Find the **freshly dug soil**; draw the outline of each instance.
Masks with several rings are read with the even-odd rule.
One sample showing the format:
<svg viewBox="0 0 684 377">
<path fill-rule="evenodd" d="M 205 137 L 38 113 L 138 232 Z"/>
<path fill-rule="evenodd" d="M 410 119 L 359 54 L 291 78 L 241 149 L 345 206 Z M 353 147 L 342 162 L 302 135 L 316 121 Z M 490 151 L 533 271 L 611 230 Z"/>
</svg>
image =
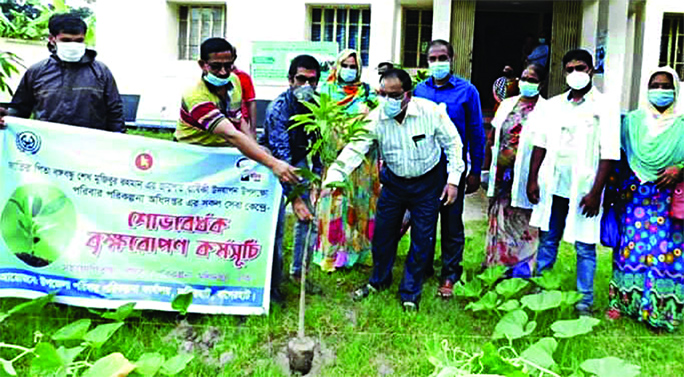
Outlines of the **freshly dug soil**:
<svg viewBox="0 0 684 377">
<path fill-rule="evenodd" d="M 313 360 L 314 356 L 315 344 L 314 340 L 308 337 L 301 338 L 297 337 L 290 340 L 288 344 L 288 356 L 291 372 L 298 372 L 304 375 L 308 374 L 312 367 Z"/>
<path fill-rule="evenodd" d="M 29 253 L 16 253 L 18 254 L 14 254 L 25 263 L 33 267 L 44 267 L 50 264 L 50 261 L 33 255 Z"/>
</svg>

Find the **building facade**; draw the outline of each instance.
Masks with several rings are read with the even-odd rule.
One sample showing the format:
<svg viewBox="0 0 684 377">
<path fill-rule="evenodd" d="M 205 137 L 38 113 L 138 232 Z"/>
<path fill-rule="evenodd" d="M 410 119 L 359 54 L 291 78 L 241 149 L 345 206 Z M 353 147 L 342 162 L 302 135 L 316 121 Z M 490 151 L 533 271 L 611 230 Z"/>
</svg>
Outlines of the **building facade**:
<svg viewBox="0 0 684 377">
<path fill-rule="evenodd" d="M 679 73 L 684 73 L 684 1 L 662 0 L 589 0 L 567 1 L 524 0 L 512 1 L 475 0 L 127 0 L 104 0 L 96 2 L 98 55 L 113 71 L 122 93 L 142 95 L 137 118 L 142 122 L 175 121 L 182 90 L 200 77 L 197 61 L 198 46 L 206 37 L 221 36 L 229 40 L 238 50 L 237 66 L 245 71 L 251 68 L 253 42 L 333 41 L 341 47 L 358 49 L 364 60 L 364 80 L 375 84 L 378 78 L 375 68 L 379 62 L 389 60 L 410 69 L 427 67 L 426 54 L 428 41 L 438 38 L 449 40 L 456 50 L 455 72 L 472 81 L 480 92 L 485 111 L 492 106 L 491 86 L 505 65 L 513 65 L 518 75 L 523 67 L 525 40 L 545 35 L 550 48 L 548 95 L 554 95 L 565 89 L 560 60 L 567 49 L 582 47 L 596 53 L 603 72 L 596 75 L 595 84 L 612 98 L 621 111 L 633 110 L 637 105 L 649 71 L 661 64 L 671 64 Z M 284 76 L 281 85 L 256 85 L 257 98 L 271 100 L 288 85 Z"/>
</svg>

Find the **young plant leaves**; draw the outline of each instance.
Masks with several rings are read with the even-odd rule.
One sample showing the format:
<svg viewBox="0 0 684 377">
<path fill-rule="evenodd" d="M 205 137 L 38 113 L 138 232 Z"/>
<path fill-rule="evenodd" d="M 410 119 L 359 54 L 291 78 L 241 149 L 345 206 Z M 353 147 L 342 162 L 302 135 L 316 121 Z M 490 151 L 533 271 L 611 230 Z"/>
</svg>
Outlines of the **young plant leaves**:
<svg viewBox="0 0 684 377">
<path fill-rule="evenodd" d="M 526 288 L 529 284 L 528 282 L 522 279 L 518 278 L 511 278 L 513 279 L 508 279 L 501 282 L 496 286 L 496 292 L 508 299 L 516 294 Z"/>
<path fill-rule="evenodd" d="M 522 352 L 521 357 L 543 368 L 549 369 L 555 362 L 553 358 L 553 355 L 558 345 L 557 341 L 551 337 L 545 337 L 533 344 L 524 351 Z"/>
<path fill-rule="evenodd" d="M 479 357 L 479 360 L 474 360 L 482 366 L 482 370 L 476 372 L 482 374 L 499 375 L 509 377 L 530 377 L 527 373 L 523 372 L 523 367 L 514 365 L 500 355 L 496 347 L 491 343 L 487 343 L 482 349 L 483 355 Z"/>
<path fill-rule="evenodd" d="M 536 312 L 539 312 L 559 307 L 562 302 L 563 296 L 561 292 L 556 290 L 551 291 L 545 291 L 541 292 L 541 293 L 523 296 L 521 299 L 523 306 L 528 308 Z"/>
<path fill-rule="evenodd" d="M 62 209 L 68 202 L 68 201 L 65 195 L 60 195 L 59 197 L 53 200 L 46 205 L 41 208 L 37 216 L 50 216 L 56 213 Z"/>
<path fill-rule="evenodd" d="M 113 377 L 126 376 L 136 367 L 131 363 L 120 353 L 113 353 L 98 360 L 84 373 L 82 377 Z"/>
<path fill-rule="evenodd" d="M 573 306 L 577 303 L 583 298 L 582 294 L 576 291 L 563 291 L 562 294 L 562 301 L 561 306 L 565 307 L 569 307 Z"/>
<path fill-rule="evenodd" d="M 112 323 L 100 325 L 84 335 L 83 339 L 87 342 L 94 348 L 100 348 L 118 329 L 125 324 L 122 322 L 115 322 L 117 323 Z"/>
<path fill-rule="evenodd" d="M 73 362 L 78 355 L 86 348 L 81 346 L 70 348 L 66 348 L 62 346 L 57 349 L 57 353 L 61 358 L 64 365 L 67 365 Z"/>
<path fill-rule="evenodd" d="M 54 341 L 75 340 L 79 340 L 83 339 L 87 332 L 91 324 L 91 319 L 81 319 L 65 326 L 56 331 L 51 337 Z"/>
<path fill-rule="evenodd" d="M 52 344 L 48 343 L 39 343 L 35 348 L 33 352 L 36 357 L 31 361 L 31 376 L 66 376 L 66 364 L 63 363 L 62 359 Z"/>
<path fill-rule="evenodd" d="M 509 312 L 500 319 L 495 328 L 492 338 L 495 339 L 500 339 L 505 337 L 511 340 L 517 339 L 531 334 L 535 329 L 537 324 L 534 321 L 528 322 L 528 316 L 525 311 L 521 309 L 517 309 Z"/>
<path fill-rule="evenodd" d="M 27 302 L 22 303 L 15 306 L 7 312 L 8 316 L 13 314 L 22 313 L 36 313 L 40 311 L 45 305 L 53 300 L 56 294 L 55 292 L 36 298 Z M 2 315 L 0 315 L 0 322 L 2 322 Z"/>
<path fill-rule="evenodd" d="M 541 277 L 535 277 L 531 279 L 533 282 L 542 288 L 548 290 L 555 290 L 559 289 L 562 281 L 562 276 L 559 272 L 549 270 L 544 272 Z"/>
<path fill-rule="evenodd" d="M 106 312 L 101 314 L 101 318 L 113 320 L 119 322 L 123 321 L 134 313 L 134 308 L 137 303 L 131 302 L 123 305 L 119 307 L 113 312 Z"/>
<path fill-rule="evenodd" d="M 0 358 L 0 365 L 6 374 L 8 374 L 11 376 L 17 376 L 16 370 L 14 368 L 12 363 L 8 360 L 7 360 Z"/>
<path fill-rule="evenodd" d="M 189 354 L 179 354 L 164 363 L 161 368 L 160 373 L 167 376 L 174 376 L 181 372 L 194 357 L 193 355 Z"/>
<path fill-rule="evenodd" d="M 490 267 L 486 269 L 483 273 L 477 276 L 480 279 L 484 282 L 486 286 L 491 287 L 500 279 L 505 275 L 507 268 L 504 266 L 493 266 L 495 267 Z"/>
<path fill-rule="evenodd" d="M 189 293 L 181 294 L 177 295 L 173 300 L 171 304 L 172 309 L 179 311 L 181 315 L 186 315 L 187 311 L 193 300 L 193 296 L 192 292 L 187 292 Z"/>
<path fill-rule="evenodd" d="M 481 281 L 478 279 L 474 279 L 464 284 L 460 282 L 456 286 L 454 292 L 457 296 L 465 297 L 476 298 L 480 297 L 480 295 L 483 289 Z"/>
<path fill-rule="evenodd" d="M 41 210 L 42 206 L 42 198 L 38 197 L 29 196 L 29 199 L 32 217 L 37 217 L 39 214 Z"/>
<path fill-rule="evenodd" d="M 521 308 L 518 300 L 513 299 L 505 302 L 497 308 L 500 310 L 508 312 Z"/>
<path fill-rule="evenodd" d="M 599 359 L 590 359 L 583 362 L 580 366 L 580 368 L 587 372 L 594 374 L 597 377 L 637 377 L 640 373 L 640 367 L 626 362 L 623 360 L 612 356 Z"/>
<path fill-rule="evenodd" d="M 491 311 L 497 308 L 497 307 L 501 302 L 501 300 L 497 300 L 498 296 L 496 292 L 488 291 L 480 300 L 476 302 L 472 302 L 466 305 L 465 310 L 473 310 L 474 312 L 481 311 Z"/>
<path fill-rule="evenodd" d="M 594 318 L 584 316 L 574 320 L 563 320 L 554 322 L 551 326 L 551 328 L 554 332 L 554 337 L 565 338 L 573 337 L 591 332 L 596 325 L 601 321 Z"/>
<path fill-rule="evenodd" d="M 164 356 L 160 354 L 155 352 L 156 353 L 146 353 L 140 356 L 140 358 L 135 363 L 135 371 L 140 374 L 144 377 L 153 377 L 159 370 L 163 364 L 165 360 Z"/>
</svg>

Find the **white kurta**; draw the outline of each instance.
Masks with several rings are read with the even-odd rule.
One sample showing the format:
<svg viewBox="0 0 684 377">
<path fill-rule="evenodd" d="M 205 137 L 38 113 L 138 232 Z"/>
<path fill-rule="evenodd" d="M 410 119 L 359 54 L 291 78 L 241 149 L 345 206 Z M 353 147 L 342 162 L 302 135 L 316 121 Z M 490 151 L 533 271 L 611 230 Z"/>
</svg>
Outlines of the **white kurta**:
<svg viewBox="0 0 684 377">
<path fill-rule="evenodd" d="M 559 151 L 563 151 L 562 128 L 570 128 L 574 130 L 575 161 L 571 169 L 569 207 L 563 239 L 571 243 L 578 241 L 589 244 L 600 243 L 600 224 L 602 205 L 598 216 L 591 218 L 584 216 L 579 205 L 581 200 L 593 187 L 600 160 L 620 160 L 620 126 L 618 105 L 608 101 L 597 89 L 592 88 L 580 102 L 573 102 L 568 99 L 569 92 L 562 93 L 537 106 L 530 115 L 527 123 L 535 130 L 533 142 L 534 146 L 546 149 L 546 155 L 539 172 L 540 202 L 533 210 L 530 225 L 538 227 L 543 231 L 548 231 L 551 214 L 553 195 L 557 185 L 555 173 Z"/>
<path fill-rule="evenodd" d="M 533 147 L 532 143 L 534 130 L 532 129 L 531 124 L 527 121 L 523 126 L 520 136 L 514 168 L 511 197 L 511 206 L 521 208 L 531 209 L 533 206 L 529 201 L 527 197 L 526 191 L 531 153 Z M 490 168 L 489 180 L 487 196 L 493 197 L 495 193 L 495 179 L 497 171 L 497 162 L 500 144 L 502 129 L 501 127 L 519 100 L 521 96 L 515 96 L 502 101 L 492 121 L 493 132 L 495 132 L 494 139 L 494 144 L 492 148 L 492 158 Z M 534 109 L 528 116 L 528 120 L 534 112 L 539 105 L 547 101 L 540 96 Z"/>
</svg>

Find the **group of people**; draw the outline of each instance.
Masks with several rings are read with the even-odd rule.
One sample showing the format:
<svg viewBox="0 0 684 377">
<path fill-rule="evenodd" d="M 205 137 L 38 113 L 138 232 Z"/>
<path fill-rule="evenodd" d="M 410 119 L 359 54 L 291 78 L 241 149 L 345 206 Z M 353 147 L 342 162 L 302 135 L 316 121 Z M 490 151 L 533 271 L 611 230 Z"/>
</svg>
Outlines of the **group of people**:
<svg viewBox="0 0 684 377">
<path fill-rule="evenodd" d="M 577 255 L 577 289 L 583 296 L 576 308 L 580 314 L 592 314 L 597 246 L 610 219 L 619 232 L 613 245 L 613 273 L 610 283 L 610 316 L 624 314 L 672 330 L 681 322 L 684 305 L 684 213 L 684 117 L 678 104 L 679 78 L 671 68 L 658 68 L 649 78 L 642 105 L 619 122 L 619 109 L 592 85 L 593 56 L 585 50 L 570 50 L 561 61 L 569 90 L 545 101 L 538 90 L 546 78 L 548 62 L 530 61 L 516 82 L 518 95 L 503 99 L 492 121 L 493 131 L 485 137 L 478 91 L 471 83 L 453 74 L 454 50 L 445 40 L 433 40 L 427 49 L 430 77 L 414 87 L 408 72 L 383 65 L 379 89 L 361 81 L 363 63 L 357 50 L 343 50 L 325 82 L 320 84 L 321 66 L 313 56 L 301 55 L 292 60 L 287 75 L 289 87 L 268 106 L 261 140 L 255 139 L 254 91 L 248 76 L 235 68 L 236 48 L 222 38 L 209 38 L 200 45 L 200 78 L 182 96 L 180 116 L 174 136 L 176 141 L 212 147 L 231 146 L 272 170 L 282 183 L 286 195 L 301 181 L 296 169 L 309 168 L 323 177 L 323 191 L 307 191 L 290 201 L 296 218 L 293 262 L 289 274 L 297 281 L 305 272 L 304 253 L 325 271 L 365 264 L 373 267 L 368 282 L 351 293 L 358 301 L 391 286 L 393 268 L 405 213 L 410 212 L 411 243 L 399 289 L 400 305 L 407 311 L 418 310 L 424 281 L 434 273 L 437 220 L 441 217 L 441 269 L 438 296 L 451 299 L 455 284 L 460 280 L 465 237 L 462 215 L 465 196 L 481 187 L 481 167 L 486 167 L 489 224 L 486 239 L 486 266 L 505 265 L 511 278 L 527 278 L 553 268 L 561 239 L 574 244 Z M 83 43 L 87 25 L 75 15 L 55 15 L 50 21 L 49 58 L 31 67 L 22 78 L 8 112 L 12 115 L 118 132 L 123 128 L 122 102 L 111 73 Z M 338 160 L 326 167 L 308 148 L 316 137 L 293 125 L 292 116 L 310 111 L 302 103 L 312 100 L 315 92 L 326 93 L 350 115 L 367 119 L 366 134 L 346 145 L 338 144 Z M 271 296 L 276 302 L 281 300 L 283 234 L 285 230 L 285 200 L 280 209 L 275 241 Z M 347 178 L 355 186 L 354 195 L 327 186 Z M 313 245 L 313 253 L 305 253 L 306 244 Z"/>
</svg>

